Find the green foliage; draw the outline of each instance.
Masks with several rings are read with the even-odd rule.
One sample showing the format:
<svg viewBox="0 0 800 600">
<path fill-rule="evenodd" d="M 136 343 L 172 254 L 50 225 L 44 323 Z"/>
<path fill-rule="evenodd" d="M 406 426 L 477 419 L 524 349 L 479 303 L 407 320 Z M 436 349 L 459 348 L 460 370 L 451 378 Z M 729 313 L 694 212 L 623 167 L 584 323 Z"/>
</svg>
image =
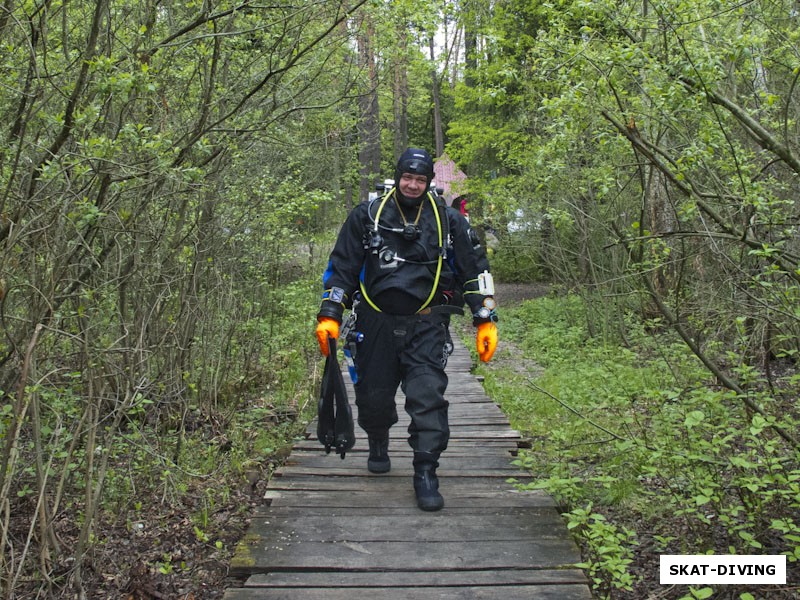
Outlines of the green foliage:
<svg viewBox="0 0 800 600">
<path fill-rule="evenodd" d="M 653 521 L 666 515 L 681 521 L 686 537 L 655 531 L 664 549 L 705 548 L 720 538 L 736 551 L 779 551 L 797 559 L 797 458 L 776 431 L 796 432 L 798 376 L 793 371 L 800 347 L 797 175 L 797 19 L 780 3 L 752 1 L 721 10 L 716 0 L 668 0 L 658 3 L 569 0 L 548 3 L 508 0 L 493 3 L 331 2 L 265 7 L 215 3 L 95 3 L 79 0 L 68 3 L 8 3 L 0 17 L 0 142 L 0 298 L 2 305 L 0 435 L 6 440 L 0 486 L 13 510 L 40 496 L 70 513 L 89 541 L 94 510 L 124 511 L 134 492 L 174 501 L 192 492 L 193 474 L 209 475 L 221 463 L 239 474 L 279 453 L 305 409 L 317 358 L 308 326 L 313 320 L 324 253 L 359 181 L 360 108 L 354 99 L 378 80 L 383 172 L 392 173 L 397 115 L 406 110 L 408 143 L 432 147 L 430 73 L 439 74 L 449 153 L 469 176 L 470 208 L 475 228 L 494 233 L 492 262 L 498 278 L 509 281 L 553 280 L 581 296 L 546 299 L 503 315 L 502 330 L 543 372 L 533 380 L 514 368 L 486 374 L 519 429 L 534 435 L 534 448 L 519 460 L 542 469 L 547 487 L 574 506 L 625 506 Z M 475 41 L 465 64 L 444 51 L 433 65 L 426 42 L 444 23 L 460 27 L 459 40 Z M 355 40 L 371 28 L 377 78 L 367 83 Z M 594 562 L 609 591 L 622 573 L 598 554 Z M 409 98 L 383 87 L 405 74 Z M 624 540 L 587 517 L 601 539 Z M 203 508 L 198 511 L 198 532 L 210 539 Z M 682 341 L 666 332 L 672 323 L 682 328 Z M 26 570 L 13 560 L 5 566 L 16 576 Z M 166 555 L 157 568 L 178 569 Z M 66 494 L 37 489 L 57 484 Z M 208 506 L 223 499 L 203 496 Z"/>
<path fill-rule="evenodd" d="M 706 599 L 712 597 L 714 592 L 713 588 L 708 587 L 700 588 L 695 588 L 689 585 L 689 595 L 682 596 L 680 600 L 701 600 Z M 745 594 L 741 596 L 743 599 L 750 594 Z"/>
<path fill-rule="evenodd" d="M 575 565 L 587 571 L 595 589 L 602 598 L 612 598 L 614 589 L 631 590 L 634 579 L 629 572 L 629 567 L 633 561 L 633 546 L 637 544 L 635 534 L 624 527 L 620 528 L 610 522 L 601 514 L 593 512 L 591 503 L 585 508 L 576 508 L 565 514 L 568 529 L 585 541 L 586 554 L 584 562 Z"/>
<path fill-rule="evenodd" d="M 772 416 L 750 413 L 736 393 L 715 386 L 694 356 L 667 331 L 654 332 L 650 326 L 636 329 L 630 321 L 626 348 L 587 335 L 584 305 L 575 295 L 561 298 L 542 298 L 504 309 L 501 336 L 516 348 L 514 369 L 491 365 L 482 367 L 488 392 L 508 413 L 514 427 L 529 435 L 532 448 L 521 452 L 516 464 L 534 473 L 536 479 L 525 487 L 545 489 L 567 508 L 565 518 L 578 535 L 585 553 L 583 564 L 602 596 L 636 584 L 637 576 L 629 569 L 637 553 L 636 540 L 650 538 L 659 553 L 690 554 L 707 552 L 749 554 L 786 554 L 790 562 L 796 561 L 800 552 L 800 532 L 794 516 L 800 506 L 800 466 L 797 455 L 772 429 L 773 424 L 795 432 L 799 423 L 767 386 L 754 387 L 748 397 Z"/>
<path fill-rule="evenodd" d="M 495 247 L 490 253 L 492 272 L 497 279 L 506 283 L 517 282 L 532 282 L 544 280 L 543 262 L 539 254 L 540 246 L 532 241 L 527 234 L 512 234 L 501 236 Z"/>
<path fill-rule="evenodd" d="M 797 212 L 797 197 L 790 191 L 800 165 L 779 148 L 787 133 L 780 120 L 797 109 L 792 94 L 796 72 L 785 59 L 795 53 L 796 29 L 774 3 L 756 2 L 720 13 L 715 2 L 671 1 L 654 6 L 625 2 L 568 1 L 555 3 L 502 2 L 476 22 L 485 49 L 476 56 L 478 67 L 459 91 L 458 115 L 450 122 L 448 151 L 470 174 L 469 186 L 482 208 L 479 218 L 501 232 L 517 209 L 544 226 L 512 241 L 501 238 L 495 252 L 499 273 L 510 282 L 537 274 L 576 288 L 586 286 L 603 298 L 635 303 L 645 279 L 655 281 L 657 291 L 691 323 L 698 337 L 728 344 L 739 335 L 734 323 L 742 314 L 742 292 L 746 290 L 747 347 L 737 355 L 750 366 L 784 347 L 795 352 L 798 335 L 796 286 L 798 267 L 795 225 L 786 219 Z M 653 316 L 653 304 L 644 297 L 637 308 L 645 319 Z M 753 148 L 769 148 L 770 159 L 760 158 Z M 761 133 L 756 145 L 748 130 L 755 125 Z M 736 371 L 744 384 L 750 384 L 748 373 Z M 765 173 L 764 160 L 778 166 Z"/>
</svg>

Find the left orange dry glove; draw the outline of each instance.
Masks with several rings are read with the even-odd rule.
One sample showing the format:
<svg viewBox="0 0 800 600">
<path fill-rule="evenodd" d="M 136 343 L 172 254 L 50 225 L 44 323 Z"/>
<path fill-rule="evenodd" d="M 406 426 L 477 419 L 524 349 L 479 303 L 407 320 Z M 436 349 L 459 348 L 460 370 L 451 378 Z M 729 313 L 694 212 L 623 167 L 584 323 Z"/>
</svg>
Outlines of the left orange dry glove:
<svg viewBox="0 0 800 600">
<path fill-rule="evenodd" d="M 328 340 L 329 336 L 335 340 L 339 338 L 339 329 L 340 325 L 338 321 L 329 317 L 319 317 L 316 329 L 316 335 L 321 353 L 327 357 L 329 353 Z"/>
<path fill-rule="evenodd" d="M 498 333 L 497 328 L 494 322 L 484 322 L 477 325 L 477 334 L 476 339 L 477 351 L 482 362 L 489 362 L 493 355 L 496 349 L 498 341 Z"/>
</svg>

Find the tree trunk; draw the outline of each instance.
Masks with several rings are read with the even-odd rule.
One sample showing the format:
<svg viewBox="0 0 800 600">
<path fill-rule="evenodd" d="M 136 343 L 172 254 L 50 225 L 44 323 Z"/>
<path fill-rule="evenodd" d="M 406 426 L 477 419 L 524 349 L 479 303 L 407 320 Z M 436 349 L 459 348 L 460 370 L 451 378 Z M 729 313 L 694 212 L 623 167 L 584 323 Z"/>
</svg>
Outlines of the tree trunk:
<svg viewBox="0 0 800 600">
<path fill-rule="evenodd" d="M 407 27 L 401 26 L 398 31 L 397 44 L 398 49 L 397 53 L 398 57 L 394 65 L 393 99 L 394 121 L 393 125 L 394 139 L 394 155 L 399 156 L 408 145 L 408 98 L 409 94 L 408 85 L 406 53 L 407 49 Z"/>
<path fill-rule="evenodd" d="M 380 129 L 378 95 L 378 78 L 373 41 L 375 37 L 374 23 L 370 15 L 365 15 L 358 38 L 358 45 L 360 66 L 368 75 L 368 89 L 359 98 L 359 105 L 361 116 L 359 123 L 359 162 L 361 166 L 360 171 L 360 199 L 365 200 L 379 179 L 380 173 Z"/>
<path fill-rule="evenodd" d="M 433 117 L 435 144 L 435 157 L 441 157 L 444 151 L 444 141 L 441 111 L 440 90 L 440 80 L 437 73 L 436 66 L 436 60 L 433 35 L 430 35 L 429 42 L 432 86 L 431 91 L 433 102 Z"/>
<path fill-rule="evenodd" d="M 471 0 L 466 0 L 464 4 L 465 9 L 462 21 L 464 29 L 465 69 L 465 73 L 464 82 L 467 87 L 474 87 L 475 83 L 473 74 L 477 69 L 478 65 L 477 58 L 477 34 L 476 11 L 475 2 Z"/>
</svg>

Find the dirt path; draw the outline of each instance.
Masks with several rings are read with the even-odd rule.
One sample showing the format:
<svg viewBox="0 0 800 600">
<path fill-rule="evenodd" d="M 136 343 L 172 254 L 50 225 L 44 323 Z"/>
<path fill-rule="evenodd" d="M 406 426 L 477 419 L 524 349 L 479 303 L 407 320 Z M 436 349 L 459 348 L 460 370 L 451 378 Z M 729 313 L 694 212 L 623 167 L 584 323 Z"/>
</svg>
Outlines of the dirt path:
<svg viewBox="0 0 800 600">
<path fill-rule="evenodd" d="M 526 300 L 535 298 L 547 295 L 550 290 L 550 285 L 546 283 L 495 283 L 496 292 L 495 297 L 500 307 L 514 305 Z"/>
</svg>

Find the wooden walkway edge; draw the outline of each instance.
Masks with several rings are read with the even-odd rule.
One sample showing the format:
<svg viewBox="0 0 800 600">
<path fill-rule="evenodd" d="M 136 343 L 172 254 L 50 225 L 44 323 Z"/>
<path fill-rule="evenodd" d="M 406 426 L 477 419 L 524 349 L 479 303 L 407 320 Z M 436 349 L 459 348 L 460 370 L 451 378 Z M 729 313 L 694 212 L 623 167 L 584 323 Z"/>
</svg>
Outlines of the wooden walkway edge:
<svg viewBox="0 0 800 600">
<path fill-rule="evenodd" d="M 397 392 L 399 423 L 391 430 L 390 451 L 392 470 L 386 475 L 373 475 L 366 470 L 366 435 L 356 427 L 357 443 L 344 460 L 334 453 L 326 455 L 316 438 L 316 421 L 307 428 L 307 439 L 296 444 L 284 466 L 276 472 L 267 489 L 266 499 L 237 548 L 231 564 L 231 576 L 246 577 L 243 587 L 227 588 L 223 600 L 281 599 L 314 600 L 352 600 L 354 593 L 372 600 L 403 599 L 591 600 L 592 596 L 583 571 L 572 567 L 581 557 L 550 497 L 540 492 L 520 492 L 506 480 L 511 477 L 526 481 L 530 476 L 510 465 L 521 441 L 497 405 L 487 397 L 480 383 L 470 372 L 470 355 L 459 340 L 448 364 L 451 440 L 437 471 L 446 506 L 440 512 L 426 513 L 417 508 L 412 485 L 412 453 L 406 441 L 408 418 L 402 408 L 404 396 Z M 351 405 L 354 397 L 349 378 L 345 373 Z"/>
</svg>

